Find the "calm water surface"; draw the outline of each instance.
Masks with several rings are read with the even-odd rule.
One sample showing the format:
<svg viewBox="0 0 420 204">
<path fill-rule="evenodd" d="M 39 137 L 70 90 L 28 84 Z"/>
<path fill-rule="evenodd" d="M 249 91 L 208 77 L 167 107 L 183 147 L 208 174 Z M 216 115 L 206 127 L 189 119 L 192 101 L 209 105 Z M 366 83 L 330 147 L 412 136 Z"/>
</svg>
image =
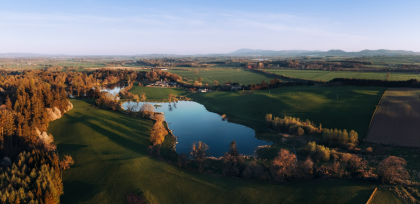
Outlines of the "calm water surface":
<svg viewBox="0 0 420 204">
<path fill-rule="evenodd" d="M 241 154 L 253 155 L 255 148 L 261 145 L 268 145 L 272 143 L 266 141 L 257 139 L 255 136 L 255 131 L 249 127 L 225 121 L 217 114 L 207 111 L 205 107 L 197 102 L 187 101 L 180 101 L 177 103 L 173 103 L 170 107 L 168 103 L 149 103 L 153 105 L 158 104 L 163 106 L 155 108 L 155 111 L 160 112 L 164 112 L 165 117 L 169 127 L 177 138 L 176 152 L 181 153 L 187 153 L 190 151 L 189 147 L 196 141 L 201 141 L 207 144 L 209 147 L 210 156 L 218 157 L 223 155 L 227 151 L 232 139 L 236 141 L 238 149 Z M 143 103 L 127 102 L 123 104 L 124 109 L 130 106 L 137 106 L 137 111 Z"/>
<path fill-rule="evenodd" d="M 112 94 L 113 95 L 115 95 L 119 93 L 121 89 L 123 89 L 125 87 L 123 83 L 115 83 L 117 84 L 107 85 L 103 87 L 101 87 L 101 91 L 106 92 L 108 92 Z"/>
</svg>

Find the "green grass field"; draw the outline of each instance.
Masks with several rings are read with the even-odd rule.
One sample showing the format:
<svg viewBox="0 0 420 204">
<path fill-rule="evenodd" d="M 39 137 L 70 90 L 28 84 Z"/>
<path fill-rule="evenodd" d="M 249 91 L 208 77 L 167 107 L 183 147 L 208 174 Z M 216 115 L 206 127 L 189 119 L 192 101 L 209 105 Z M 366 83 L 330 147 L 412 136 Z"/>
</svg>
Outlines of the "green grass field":
<svg viewBox="0 0 420 204">
<path fill-rule="evenodd" d="M 267 69 L 267 71 L 277 74 L 298 78 L 303 79 L 318 80 L 322 80 L 329 81 L 335 78 L 344 78 L 365 79 L 369 79 L 386 80 L 387 76 L 387 72 L 365 72 L 341 71 L 337 71 L 329 72 L 331 71 L 311 70 L 291 70 L 271 69 Z M 420 80 L 420 75 L 415 73 L 400 73 L 390 72 L 390 80 L 394 81 L 403 80 L 415 79 Z"/>
<path fill-rule="evenodd" d="M 147 97 L 146 101 L 168 101 L 169 92 L 170 93 L 177 96 L 182 95 L 184 96 L 188 94 L 188 92 L 181 89 L 175 88 L 168 88 L 148 87 L 139 87 L 137 81 L 129 92 L 139 95 L 143 92 L 145 92 Z"/>
<path fill-rule="evenodd" d="M 195 74 L 195 71 L 168 70 L 169 72 L 177 74 L 185 78 L 191 79 L 193 84 L 199 77 L 203 77 L 203 84 L 208 83 L 209 85 L 213 85 L 214 80 L 218 80 L 220 86 L 221 85 L 228 81 L 236 82 L 244 85 L 255 84 L 260 84 L 264 79 L 266 83 L 269 83 L 271 79 L 276 78 L 280 78 L 268 74 L 264 74 L 264 73 L 247 70 L 241 69 L 237 69 L 215 70 L 211 70 L 207 71 L 205 69 L 199 70 L 199 74 Z M 282 81 L 291 81 L 291 80 L 283 78 L 279 79 Z"/>
<path fill-rule="evenodd" d="M 71 155 L 75 162 L 72 168 L 63 172 L 64 194 L 61 199 L 61 203 L 65 204 L 88 203 L 124 203 L 124 197 L 130 193 L 142 193 L 149 199 L 150 203 L 365 203 L 376 186 L 371 183 L 343 179 L 319 180 L 314 180 L 306 182 L 292 182 L 277 184 L 229 178 L 202 174 L 182 169 L 152 158 L 147 155 L 146 148 L 149 144 L 149 132 L 153 122 L 145 119 L 131 117 L 127 115 L 107 110 L 91 108 L 91 100 L 79 100 L 75 99 L 70 101 L 74 104 L 74 109 L 65 114 L 61 119 L 51 122 L 48 131 L 54 136 L 60 156 Z"/>
<path fill-rule="evenodd" d="M 376 64 L 413 64 L 420 63 L 420 56 L 416 56 L 412 55 L 413 56 L 389 56 L 373 57 L 369 57 L 365 60 L 364 61 L 372 62 Z"/>
<path fill-rule="evenodd" d="M 399 204 L 403 204 L 404 202 L 399 199 L 392 191 L 386 190 L 382 190 L 378 189 L 373 198 L 370 204 L 379 204 L 390 203 Z"/>
<path fill-rule="evenodd" d="M 287 116 L 297 117 L 304 120 L 309 119 L 317 124 L 322 123 L 323 128 L 334 128 L 352 130 L 352 129 L 359 133 L 359 138 L 363 138 L 366 132 L 373 113 L 385 89 L 380 87 L 354 87 L 350 86 L 340 87 L 298 87 L 285 87 L 268 90 L 254 91 L 250 94 L 241 94 L 241 91 L 237 92 L 221 92 L 199 93 L 190 95 L 189 97 L 205 106 L 210 111 L 226 115 L 231 120 L 248 126 L 254 129 L 265 129 L 265 114 L 270 113 L 274 116 L 282 117 Z"/>
</svg>

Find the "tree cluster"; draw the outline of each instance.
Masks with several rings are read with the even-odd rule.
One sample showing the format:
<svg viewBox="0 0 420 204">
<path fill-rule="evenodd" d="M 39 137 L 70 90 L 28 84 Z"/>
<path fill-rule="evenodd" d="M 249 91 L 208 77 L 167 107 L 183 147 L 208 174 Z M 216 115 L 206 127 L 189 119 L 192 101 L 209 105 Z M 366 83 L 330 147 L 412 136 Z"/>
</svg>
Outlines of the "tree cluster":
<svg viewBox="0 0 420 204">
<path fill-rule="evenodd" d="M 304 121 L 301 121 L 300 118 L 297 118 L 285 116 L 284 118 L 275 117 L 273 118 L 272 114 L 266 114 L 266 121 L 268 126 L 274 130 L 278 132 L 288 133 L 299 136 L 307 134 L 318 134 L 320 133 L 322 128 L 321 125 L 318 127 L 312 122 L 308 120 Z"/>
<path fill-rule="evenodd" d="M 358 141 L 358 133 L 353 130 L 349 131 L 348 133 L 346 129 L 342 130 L 333 129 L 335 130 L 329 129 L 323 129 L 322 132 L 322 138 L 325 144 L 328 144 L 328 146 L 342 146 L 353 147 L 357 145 Z"/>
</svg>

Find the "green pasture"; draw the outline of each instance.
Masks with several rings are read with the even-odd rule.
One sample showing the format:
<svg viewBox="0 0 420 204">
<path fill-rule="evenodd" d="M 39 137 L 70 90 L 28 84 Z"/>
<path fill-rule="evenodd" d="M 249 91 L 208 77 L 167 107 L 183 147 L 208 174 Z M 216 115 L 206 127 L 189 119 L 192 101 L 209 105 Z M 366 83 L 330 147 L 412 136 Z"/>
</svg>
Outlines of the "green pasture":
<svg viewBox="0 0 420 204">
<path fill-rule="evenodd" d="M 248 91 L 228 92 L 215 92 L 191 94 L 189 97 L 205 106 L 210 111 L 222 114 L 226 114 L 230 120 L 246 125 L 258 131 L 260 129 L 265 130 L 265 114 L 270 113 L 278 117 L 290 116 L 299 118 L 303 120 L 309 119 L 317 124 L 322 123 L 322 127 L 327 128 L 334 128 L 351 130 L 355 130 L 359 134 L 359 138 L 364 138 L 373 113 L 385 89 L 381 87 L 355 87 L 351 86 L 339 87 L 309 87 L 305 86 L 301 87 L 294 86 L 292 87 L 285 87 L 268 90 L 252 91 L 251 94 L 243 94 Z"/>
<path fill-rule="evenodd" d="M 147 97 L 146 101 L 155 101 L 153 102 L 160 101 L 168 101 L 168 97 L 170 93 L 173 95 L 179 96 L 180 95 L 184 96 L 188 94 L 188 92 L 178 88 L 167 88 L 151 87 L 147 87 L 141 86 L 143 87 L 138 86 L 138 83 L 136 82 L 133 87 L 129 92 L 136 94 L 140 96 L 142 92 L 145 92 Z"/>
<path fill-rule="evenodd" d="M 399 199 L 392 191 L 386 190 L 378 189 L 373 198 L 370 204 L 379 204 L 390 203 L 399 204 L 403 204 L 404 202 Z"/>
<path fill-rule="evenodd" d="M 388 72 L 366 72 L 358 71 L 360 72 L 352 71 L 332 71 L 310 70 L 299 70 L 267 69 L 267 71 L 273 73 L 292 77 L 302 79 L 318 80 L 322 80 L 329 81 L 335 78 L 343 78 L 364 79 L 386 80 Z M 414 79 L 420 80 L 420 74 L 416 73 L 390 72 L 390 76 L 389 80 L 396 81 Z"/>
<path fill-rule="evenodd" d="M 54 137 L 60 157 L 67 155 L 72 156 L 75 162 L 72 168 L 63 172 L 64 194 L 61 198 L 61 203 L 65 204 L 88 203 L 124 203 L 125 196 L 131 193 L 144 195 L 152 203 L 311 203 L 365 203 L 376 186 L 372 183 L 343 179 L 319 180 L 289 182 L 278 184 L 201 174 L 174 166 L 148 156 L 146 149 L 149 144 L 149 137 L 152 121 L 140 118 L 136 118 L 120 113 L 108 110 L 92 108 L 92 101 L 72 99 L 74 108 L 58 120 L 51 122 L 48 130 Z"/>
<path fill-rule="evenodd" d="M 362 61 L 366 61 L 371 62 L 375 64 L 413 64 L 420 63 L 420 56 L 418 55 L 411 55 L 407 56 L 387 56 L 373 57 L 369 57 Z"/>
<path fill-rule="evenodd" d="M 168 70 L 169 72 L 177 74 L 183 77 L 183 78 L 187 78 L 191 80 L 190 83 L 193 83 L 198 80 L 198 77 L 202 77 L 202 84 L 208 83 L 210 85 L 214 85 L 214 80 L 217 80 L 219 83 L 219 85 L 223 85 L 226 81 L 236 82 L 240 84 L 246 85 L 253 84 L 260 84 L 264 79 L 266 83 L 269 83 L 271 79 L 278 78 L 282 81 L 292 81 L 285 78 L 277 77 L 272 75 L 254 71 L 242 69 L 237 69 L 215 70 L 210 70 L 200 69 L 196 75 L 194 71 Z"/>
</svg>

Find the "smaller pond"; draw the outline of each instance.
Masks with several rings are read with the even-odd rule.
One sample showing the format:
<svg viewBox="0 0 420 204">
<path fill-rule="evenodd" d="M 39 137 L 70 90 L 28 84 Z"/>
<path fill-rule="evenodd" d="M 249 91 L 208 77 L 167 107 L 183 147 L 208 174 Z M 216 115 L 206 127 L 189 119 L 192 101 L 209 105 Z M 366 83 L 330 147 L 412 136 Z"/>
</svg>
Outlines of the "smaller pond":
<svg viewBox="0 0 420 204">
<path fill-rule="evenodd" d="M 266 141 L 257 139 L 255 136 L 255 131 L 251 128 L 224 120 L 217 114 L 207 111 L 205 107 L 197 102 L 187 101 L 180 101 L 177 103 L 172 103 L 170 107 L 168 103 L 149 103 L 153 105 L 159 104 L 163 107 L 156 107 L 155 112 L 164 112 L 165 117 L 169 127 L 177 138 L 176 152 L 181 153 L 189 153 L 191 144 L 196 141 L 201 141 L 207 144 L 209 147 L 210 156 L 219 157 L 229 150 L 228 149 L 230 144 L 234 139 L 237 144 L 238 149 L 241 154 L 249 155 L 253 155 L 256 147 L 264 145 L 270 145 L 271 143 Z M 132 106 L 136 106 L 135 109 L 139 110 L 143 103 L 131 102 L 127 102 L 123 104 L 123 108 L 126 109 Z"/>
<path fill-rule="evenodd" d="M 117 84 L 107 85 L 103 87 L 101 87 L 101 91 L 106 92 L 108 92 L 112 94 L 113 95 L 115 95 L 119 93 L 121 89 L 123 89 L 125 87 L 124 83 L 115 83 Z"/>
</svg>

